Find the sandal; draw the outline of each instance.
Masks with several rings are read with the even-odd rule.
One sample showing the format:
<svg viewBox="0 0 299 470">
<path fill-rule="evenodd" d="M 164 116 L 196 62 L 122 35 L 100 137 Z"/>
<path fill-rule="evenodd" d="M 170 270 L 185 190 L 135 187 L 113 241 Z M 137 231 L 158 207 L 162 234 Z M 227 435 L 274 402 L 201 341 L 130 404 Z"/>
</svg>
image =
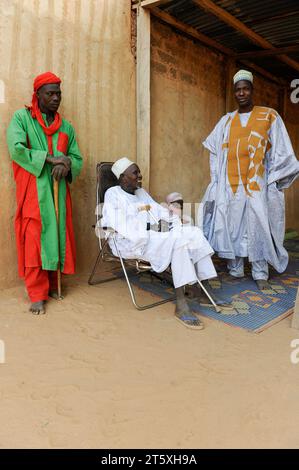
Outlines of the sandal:
<svg viewBox="0 0 299 470">
<path fill-rule="evenodd" d="M 186 327 L 188 328 L 200 330 L 204 328 L 204 325 L 201 320 L 191 313 L 187 312 L 185 313 L 175 313 L 175 318 Z"/>
</svg>

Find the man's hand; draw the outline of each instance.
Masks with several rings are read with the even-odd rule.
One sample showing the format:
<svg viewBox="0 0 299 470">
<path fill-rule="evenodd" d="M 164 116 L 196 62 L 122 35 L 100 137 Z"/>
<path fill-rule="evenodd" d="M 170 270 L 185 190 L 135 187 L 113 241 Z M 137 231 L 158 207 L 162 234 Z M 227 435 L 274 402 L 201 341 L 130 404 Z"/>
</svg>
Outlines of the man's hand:
<svg viewBox="0 0 299 470">
<path fill-rule="evenodd" d="M 58 181 L 62 180 L 61 179 L 66 177 L 69 171 L 63 164 L 55 164 L 53 167 L 51 174 L 52 174 L 53 178 L 54 178 Z"/>
<path fill-rule="evenodd" d="M 71 167 L 71 158 L 67 156 L 63 155 L 61 156 L 53 157 L 49 155 L 46 159 L 46 161 L 54 166 L 61 165 L 62 165 L 69 171 Z"/>
</svg>

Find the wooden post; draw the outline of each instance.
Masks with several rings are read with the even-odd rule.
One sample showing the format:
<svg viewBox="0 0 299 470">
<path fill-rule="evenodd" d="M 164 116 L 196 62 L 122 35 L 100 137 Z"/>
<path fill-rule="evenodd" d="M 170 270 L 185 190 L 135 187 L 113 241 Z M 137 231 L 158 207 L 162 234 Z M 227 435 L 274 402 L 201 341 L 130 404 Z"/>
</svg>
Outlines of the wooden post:
<svg viewBox="0 0 299 470">
<path fill-rule="evenodd" d="M 136 101 L 137 105 L 137 163 L 143 176 L 143 187 L 147 190 L 149 190 L 150 178 L 150 20 L 150 10 L 140 7 L 137 11 L 137 56 L 136 87 L 137 97 Z"/>
</svg>

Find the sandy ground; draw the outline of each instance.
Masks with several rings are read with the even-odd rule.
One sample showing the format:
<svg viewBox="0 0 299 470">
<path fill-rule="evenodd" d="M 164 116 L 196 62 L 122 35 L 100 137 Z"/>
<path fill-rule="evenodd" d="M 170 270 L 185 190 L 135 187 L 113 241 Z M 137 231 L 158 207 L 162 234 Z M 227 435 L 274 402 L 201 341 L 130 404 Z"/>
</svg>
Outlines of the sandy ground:
<svg viewBox="0 0 299 470">
<path fill-rule="evenodd" d="M 0 292 L 0 339 L 4 340 L 6 349 L 6 362 L 0 365 L 0 448 L 19 448 L 196 448 L 299 447 L 298 423 L 299 409 L 299 366 L 290 363 L 291 340 L 299 337 L 299 330 L 290 329 L 291 316 L 257 336 L 212 320 L 205 320 L 206 330 L 192 332 L 173 319 L 173 304 L 168 304 L 143 312 L 136 311 L 131 305 L 126 286 L 123 281 L 92 287 L 87 285 L 85 278 L 71 280 L 66 290 L 66 298 L 60 302 L 50 300 L 46 316 L 36 317 L 29 314 L 23 286 Z M 144 300 L 152 299 L 151 294 L 140 291 Z"/>
</svg>

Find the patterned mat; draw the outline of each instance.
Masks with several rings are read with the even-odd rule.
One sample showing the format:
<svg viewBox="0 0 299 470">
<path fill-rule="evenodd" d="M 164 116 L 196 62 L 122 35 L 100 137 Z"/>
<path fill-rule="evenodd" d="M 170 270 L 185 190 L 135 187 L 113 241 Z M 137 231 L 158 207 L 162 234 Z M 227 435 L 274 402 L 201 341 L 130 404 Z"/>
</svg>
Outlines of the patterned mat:
<svg viewBox="0 0 299 470">
<path fill-rule="evenodd" d="M 245 329 L 252 332 L 258 333 L 290 315 L 293 311 L 299 280 L 299 240 L 289 240 L 286 245 L 290 255 L 290 261 L 286 272 L 280 275 L 273 271 L 270 271 L 270 279 L 271 289 L 262 292 L 258 290 L 256 284 L 251 278 L 249 264 L 245 268 L 245 277 L 241 279 L 233 279 L 226 273 L 226 266 L 223 260 L 214 259 L 219 276 L 220 281 L 210 281 L 210 285 L 216 295 L 220 293 L 222 297 L 229 301 L 231 301 L 234 307 L 234 312 L 218 314 L 213 308 L 200 306 L 195 300 L 191 302 L 192 309 L 202 315 L 225 323 L 229 325 Z M 139 287 L 156 295 L 162 298 L 166 298 L 172 295 L 173 291 L 170 285 L 162 282 L 146 274 L 133 277 L 133 283 Z"/>
</svg>

